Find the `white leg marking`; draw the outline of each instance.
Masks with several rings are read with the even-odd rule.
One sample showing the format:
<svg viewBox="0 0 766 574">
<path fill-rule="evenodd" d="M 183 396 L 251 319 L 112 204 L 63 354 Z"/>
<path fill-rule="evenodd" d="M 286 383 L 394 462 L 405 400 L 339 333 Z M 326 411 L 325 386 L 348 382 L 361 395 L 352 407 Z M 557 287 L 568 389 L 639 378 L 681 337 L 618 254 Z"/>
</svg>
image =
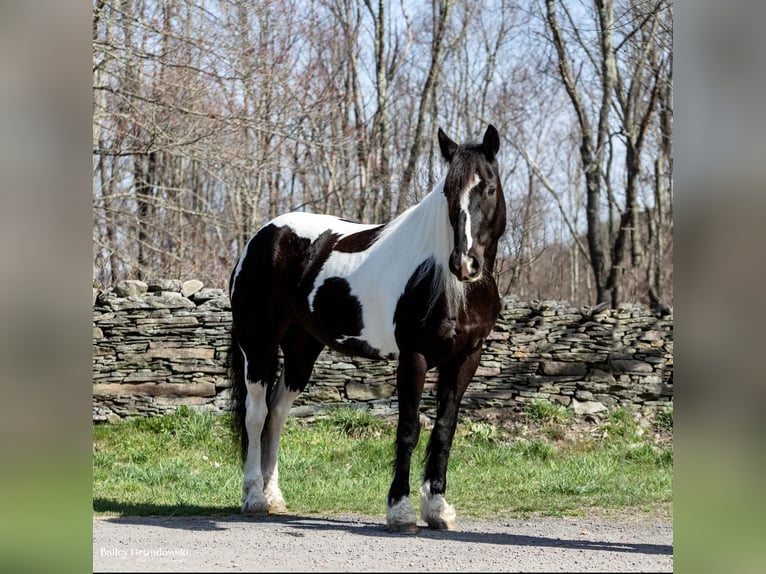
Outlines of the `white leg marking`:
<svg viewBox="0 0 766 574">
<path fill-rule="evenodd" d="M 387 523 L 391 531 L 396 532 L 417 532 L 417 518 L 413 507 L 409 497 L 403 497 L 401 500 L 392 506 L 388 507 L 387 516 Z"/>
<path fill-rule="evenodd" d="M 261 466 L 264 483 L 264 493 L 268 508 L 268 512 L 272 514 L 281 514 L 287 511 L 285 500 L 279 487 L 278 454 L 281 431 L 289 412 L 290 407 L 299 393 L 288 391 L 284 384 L 284 371 L 275 386 L 269 405 L 269 411 L 266 423 L 265 431 L 262 436 Z"/>
<path fill-rule="evenodd" d="M 446 502 L 445 497 L 441 494 L 431 494 L 430 481 L 425 481 L 422 485 L 420 491 L 420 507 L 422 519 L 433 529 L 441 529 L 454 530 L 456 527 L 456 515 L 454 507 Z"/>
<path fill-rule="evenodd" d="M 267 514 L 267 502 L 263 493 L 263 477 L 261 467 L 261 436 L 267 412 L 266 399 L 266 387 L 259 381 L 247 381 L 247 390 L 245 424 L 248 437 L 248 448 L 244 470 L 243 491 L 243 502 L 242 513 L 260 516 Z M 245 361 L 245 373 L 247 373 L 247 361 Z"/>
</svg>

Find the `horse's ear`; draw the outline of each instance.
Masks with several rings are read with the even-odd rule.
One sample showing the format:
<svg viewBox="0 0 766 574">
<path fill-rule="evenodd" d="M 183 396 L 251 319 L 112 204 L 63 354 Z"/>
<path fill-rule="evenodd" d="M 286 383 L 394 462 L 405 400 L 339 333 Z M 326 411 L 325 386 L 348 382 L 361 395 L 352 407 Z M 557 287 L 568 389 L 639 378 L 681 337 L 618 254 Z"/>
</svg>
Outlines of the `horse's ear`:
<svg viewBox="0 0 766 574">
<path fill-rule="evenodd" d="M 482 146 L 486 156 L 489 161 L 492 161 L 495 157 L 499 149 L 499 135 L 495 127 L 491 124 L 489 124 L 483 138 Z"/>
<path fill-rule="evenodd" d="M 458 144 L 449 138 L 440 127 L 438 130 L 438 140 L 442 156 L 447 162 L 450 162 L 454 156 L 458 148 Z"/>
</svg>

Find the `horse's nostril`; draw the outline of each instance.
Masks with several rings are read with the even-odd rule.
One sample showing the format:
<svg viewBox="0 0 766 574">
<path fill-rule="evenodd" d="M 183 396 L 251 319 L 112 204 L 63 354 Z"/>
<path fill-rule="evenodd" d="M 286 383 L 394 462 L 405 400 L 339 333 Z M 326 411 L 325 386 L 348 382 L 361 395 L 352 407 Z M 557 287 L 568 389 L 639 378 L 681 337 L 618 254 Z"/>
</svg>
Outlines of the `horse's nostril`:
<svg viewBox="0 0 766 574">
<path fill-rule="evenodd" d="M 474 279 L 480 275 L 481 271 L 481 265 L 476 257 L 469 255 L 462 255 L 460 259 L 460 278 L 464 281 Z"/>
</svg>

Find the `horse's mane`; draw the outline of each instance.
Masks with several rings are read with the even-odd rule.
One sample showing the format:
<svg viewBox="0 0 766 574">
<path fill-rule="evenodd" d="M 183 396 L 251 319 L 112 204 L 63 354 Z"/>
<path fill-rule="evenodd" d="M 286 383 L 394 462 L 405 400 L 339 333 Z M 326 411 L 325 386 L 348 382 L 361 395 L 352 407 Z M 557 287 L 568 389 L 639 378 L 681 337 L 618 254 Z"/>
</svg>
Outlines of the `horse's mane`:
<svg viewBox="0 0 766 574">
<path fill-rule="evenodd" d="M 376 260 L 376 265 L 386 265 L 387 258 L 392 258 L 390 265 L 400 265 L 417 267 L 418 273 L 414 278 L 415 283 L 422 281 L 431 273 L 431 294 L 427 303 L 426 316 L 431 311 L 443 292 L 445 296 L 449 315 L 456 316 L 465 303 L 465 285 L 449 271 L 448 263 L 450 255 L 454 247 L 454 237 L 452 229 L 448 223 L 448 206 L 444 190 L 445 181 L 443 178 L 423 200 L 405 211 L 386 225 L 370 251 L 370 260 Z M 433 266 L 420 264 L 430 258 L 434 261 Z"/>
</svg>

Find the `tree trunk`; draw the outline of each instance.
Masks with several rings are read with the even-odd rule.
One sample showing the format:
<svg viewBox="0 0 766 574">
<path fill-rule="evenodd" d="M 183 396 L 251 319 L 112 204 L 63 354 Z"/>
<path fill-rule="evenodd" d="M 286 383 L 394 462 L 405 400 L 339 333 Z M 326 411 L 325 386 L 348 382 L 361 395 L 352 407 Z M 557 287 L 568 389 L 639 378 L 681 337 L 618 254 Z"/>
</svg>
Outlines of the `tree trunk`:
<svg viewBox="0 0 766 574">
<path fill-rule="evenodd" d="M 404 169 L 398 191 L 396 207 L 396 214 L 401 213 L 407 206 L 410 189 L 416 166 L 423 144 L 423 132 L 426 114 L 430 98 L 433 97 L 433 91 L 440 71 L 445 32 L 447 23 L 454 0 L 438 0 L 438 6 L 434 6 L 434 24 L 431 47 L 431 61 L 428 73 L 420 96 L 415 129 L 412 135 L 412 143 L 409 150 L 407 163 Z"/>
</svg>

